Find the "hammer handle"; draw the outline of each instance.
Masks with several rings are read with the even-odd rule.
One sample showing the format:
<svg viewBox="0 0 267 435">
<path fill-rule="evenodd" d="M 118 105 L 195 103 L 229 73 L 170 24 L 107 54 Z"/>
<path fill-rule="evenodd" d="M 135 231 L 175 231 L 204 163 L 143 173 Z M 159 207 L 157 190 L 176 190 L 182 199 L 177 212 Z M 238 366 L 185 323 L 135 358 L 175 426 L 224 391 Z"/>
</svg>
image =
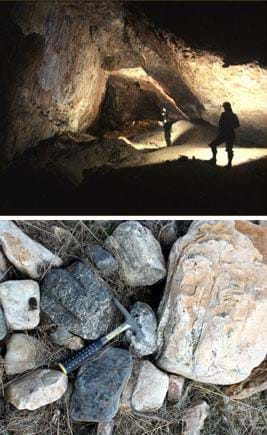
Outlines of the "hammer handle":
<svg viewBox="0 0 267 435">
<path fill-rule="evenodd" d="M 76 353 L 71 357 L 64 362 L 59 364 L 59 366 L 64 373 L 68 374 L 76 369 L 82 364 L 89 359 L 101 349 L 105 345 L 106 341 L 101 338 L 94 341 L 95 342 L 89 344 Z"/>
</svg>

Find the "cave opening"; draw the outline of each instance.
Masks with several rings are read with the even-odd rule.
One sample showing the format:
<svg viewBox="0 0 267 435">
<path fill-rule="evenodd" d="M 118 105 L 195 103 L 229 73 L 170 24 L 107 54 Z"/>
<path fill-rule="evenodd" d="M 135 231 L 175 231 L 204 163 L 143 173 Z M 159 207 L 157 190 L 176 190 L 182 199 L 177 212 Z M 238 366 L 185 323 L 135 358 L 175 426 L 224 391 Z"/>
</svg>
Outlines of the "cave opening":
<svg viewBox="0 0 267 435">
<path fill-rule="evenodd" d="M 3 188 L 2 213 L 29 209 L 47 214 L 100 212 L 105 214 L 138 212 L 144 214 L 222 213 L 227 212 L 223 190 L 227 184 L 231 197 L 227 206 L 238 214 L 254 209 L 266 211 L 266 200 L 263 186 L 266 181 L 267 103 L 266 39 L 265 2 L 204 2 L 161 1 L 119 2 L 102 0 L 98 2 L 4 2 L 0 4 L 0 110 L 1 176 Z M 216 168 L 212 168 L 209 163 L 211 151 L 208 145 L 216 135 L 223 101 L 230 101 L 240 120 L 241 126 L 237 136 L 231 173 L 222 172 L 228 160 L 224 148 L 218 151 Z M 163 107 L 167 114 L 171 128 L 169 134 L 164 126 Z M 121 197 L 129 197 L 129 202 L 124 200 L 125 210 L 121 209 Z M 179 187 L 179 201 L 175 199 L 177 183 Z M 84 201 L 90 193 L 91 205 Z M 214 181 L 216 186 L 212 192 L 209 187 Z M 246 199 L 249 195 L 251 202 L 247 207 Z M 114 191 L 120 196 L 115 200 Z M 242 198 L 236 204 L 236 196 Z M 259 192 L 252 197 L 255 189 Z"/>
</svg>

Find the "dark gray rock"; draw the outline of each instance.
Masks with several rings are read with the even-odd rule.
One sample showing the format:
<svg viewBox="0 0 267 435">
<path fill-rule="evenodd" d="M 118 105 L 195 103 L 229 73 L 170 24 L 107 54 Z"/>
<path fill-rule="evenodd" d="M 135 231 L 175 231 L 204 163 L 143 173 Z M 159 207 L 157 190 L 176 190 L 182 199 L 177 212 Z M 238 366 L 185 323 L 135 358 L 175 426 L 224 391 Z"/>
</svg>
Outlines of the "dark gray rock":
<svg viewBox="0 0 267 435">
<path fill-rule="evenodd" d="M 7 334 L 7 328 L 5 319 L 3 311 L 1 307 L 0 308 L 0 340 L 3 340 Z"/>
<path fill-rule="evenodd" d="M 132 370 L 132 358 L 130 354 L 127 350 L 116 348 L 107 348 L 100 357 L 86 363 L 79 370 L 75 383 L 74 392 L 71 398 L 70 407 L 70 415 L 73 420 L 78 421 L 103 422 L 112 420 L 118 411 L 121 394 L 130 377 Z"/>
<path fill-rule="evenodd" d="M 106 334 L 113 326 L 116 310 L 112 301 L 112 294 L 111 289 L 105 281 L 95 274 L 93 270 L 81 262 L 76 262 L 70 266 L 67 270 L 59 269 L 52 270 L 47 273 L 42 285 L 41 300 L 41 308 L 58 326 L 63 326 L 73 333 L 87 339 L 96 339 L 101 336 Z"/>
<path fill-rule="evenodd" d="M 132 316 L 136 321 L 143 333 L 143 338 L 140 340 L 137 339 L 134 333 L 130 330 L 126 331 L 126 336 L 131 343 L 131 345 L 135 352 L 139 357 L 152 354 L 157 351 L 157 321 L 156 316 L 154 312 L 150 306 L 145 303 L 141 302 L 137 302 L 131 307 L 130 312 Z"/>
<path fill-rule="evenodd" d="M 118 263 L 112 254 L 102 247 L 100 245 L 94 244 L 95 245 L 87 246 L 85 249 L 85 253 L 88 257 L 88 258 L 92 260 L 94 264 L 104 275 L 109 276 L 118 270 Z"/>
</svg>

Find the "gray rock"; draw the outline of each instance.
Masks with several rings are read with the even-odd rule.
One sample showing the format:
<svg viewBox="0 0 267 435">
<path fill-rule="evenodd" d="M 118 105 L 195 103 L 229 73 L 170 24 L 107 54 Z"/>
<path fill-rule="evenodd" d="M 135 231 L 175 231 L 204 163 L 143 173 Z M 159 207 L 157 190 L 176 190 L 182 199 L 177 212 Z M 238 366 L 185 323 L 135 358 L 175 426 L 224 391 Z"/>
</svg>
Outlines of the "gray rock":
<svg viewBox="0 0 267 435">
<path fill-rule="evenodd" d="M 150 230 L 146 228 L 136 221 L 128 221 L 121 224 L 116 228 L 111 236 L 107 238 L 105 245 L 111 249 L 115 254 L 119 261 L 121 272 L 125 283 L 132 287 L 147 285 L 152 285 L 164 278 L 166 275 L 166 268 L 164 259 L 159 242 L 155 238 Z"/>
<path fill-rule="evenodd" d="M 106 422 L 98 423 L 97 430 L 97 435 L 112 435 L 113 433 L 114 425 L 115 425 L 114 421 L 109 421 L 111 422 Z"/>
<path fill-rule="evenodd" d="M 0 251 L 0 282 L 5 279 L 7 278 L 8 272 L 8 268 L 9 270 L 8 264 L 6 258 L 1 250 Z"/>
<path fill-rule="evenodd" d="M 5 319 L 3 311 L 1 307 L 0 308 L 0 340 L 3 340 L 5 337 L 7 333 L 7 328 Z"/>
<path fill-rule="evenodd" d="M 70 415 L 73 420 L 78 421 L 102 422 L 111 421 L 118 411 L 120 398 L 123 390 L 130 377 L 132 369 L 132 358 L 129 352 L 125 350 L 117 348 L 107 348 L 100 357 L 86 363 L 80 368 L 75 383 L 74 392 L 71 399 L 70 408 Z"/>
<path fill-rule="evenodd" d="M 118 270 L 118 263 L 112 254 L 105 249 L 99 245 L 94 244 L 96 245 L 92 245 L 85 248 L 85 252 L 88 258 L 92 260 L 94 264 L 105 276 L 109 276 Z"/>
<path fill-rule="evenodd" d="M 69 270 L 57 269 L 48 272 L 42 284 L 41 301 L 41 308 L 57 325 L 65 327 L 71 332 L 86 339 L 96 339 L 105 334 L 110 330 L 113 325 L 116 311 L 112 299 L 112 293 L 110 288 L 107 283 L 95 274 L 93 270 L 81 262 L 76 262 L 67 269 Z"/>
<path fill-rule="evenodd" d="M 126 336 L 130 341 L 133 348 L 137 355 L 141 357 L 147 355 L 154 353 L 157 349 L 157 321 L 156 316 L 154 312 L 149 305 L 142 302 L 137 302 L 131 307 L 130 312 L 135 319 L 143 333 L 143 338 L 139 341 L 131 330 L 126 331 Z"/>
<path fill-rule="evenodd" d="M 158 237 L 159 241 L 161 244 L 163 248 L 167 249 L 171 247 L 177 239 L 177 235 L 178 233 L 176 223 L 172 221 L 163 226 L 160 231 Z"/>
<path fill-rule="evenodd" d="M 53 343 L 63 346 L 71 350 L 80 350 L 84 345 L 84 341 L 81 337 L 77 336 L 76 336 L 70 332 L 64 327 L 59 326 L 56 330 L 56 331 L 50 334 L 50 337 Z"/>
</svg>

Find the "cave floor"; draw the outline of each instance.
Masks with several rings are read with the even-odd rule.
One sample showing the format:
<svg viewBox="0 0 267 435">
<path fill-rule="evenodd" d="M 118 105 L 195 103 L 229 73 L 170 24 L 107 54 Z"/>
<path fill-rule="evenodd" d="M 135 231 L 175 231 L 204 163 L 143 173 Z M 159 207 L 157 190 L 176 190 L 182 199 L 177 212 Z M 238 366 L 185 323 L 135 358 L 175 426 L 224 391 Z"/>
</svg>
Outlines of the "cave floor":
<svg viewBox="0 0 267 435">
<path fill-rule="evenodd" d="M 105 166 L 83 170 L 83 178 L 80 184 L 74 184 L 60 172 L 49 166 L 39 165 L 34 161 L 25 158 L 19 161 L 2 176 L 0 185 L 1 195 L 0 211 L 2 215 L 139 215 L 218 215 L 265 215 L 267 211 L 266 191 L 267 179 L 267 157 L 263 155 L 264 149 L 236 149 L 236 161 L 241 151 L 247 157 L 254 160 L 240 162 L 231 169 L 220 166 L 212 167 L 207 160 L 210 151 L 207 147 L 199 150 L 197 155 L 193 147 L 185 156 L 185 148 L 177 146 L 145 153 L 145 163 L 129 166 Z M 222 159 L 226 158 L 223 148 L 220 152 Z M 178 149 L 183 157 L 179 158 Z M 197 158 L 200 154 L 202 159 Z"/>
</svg>

